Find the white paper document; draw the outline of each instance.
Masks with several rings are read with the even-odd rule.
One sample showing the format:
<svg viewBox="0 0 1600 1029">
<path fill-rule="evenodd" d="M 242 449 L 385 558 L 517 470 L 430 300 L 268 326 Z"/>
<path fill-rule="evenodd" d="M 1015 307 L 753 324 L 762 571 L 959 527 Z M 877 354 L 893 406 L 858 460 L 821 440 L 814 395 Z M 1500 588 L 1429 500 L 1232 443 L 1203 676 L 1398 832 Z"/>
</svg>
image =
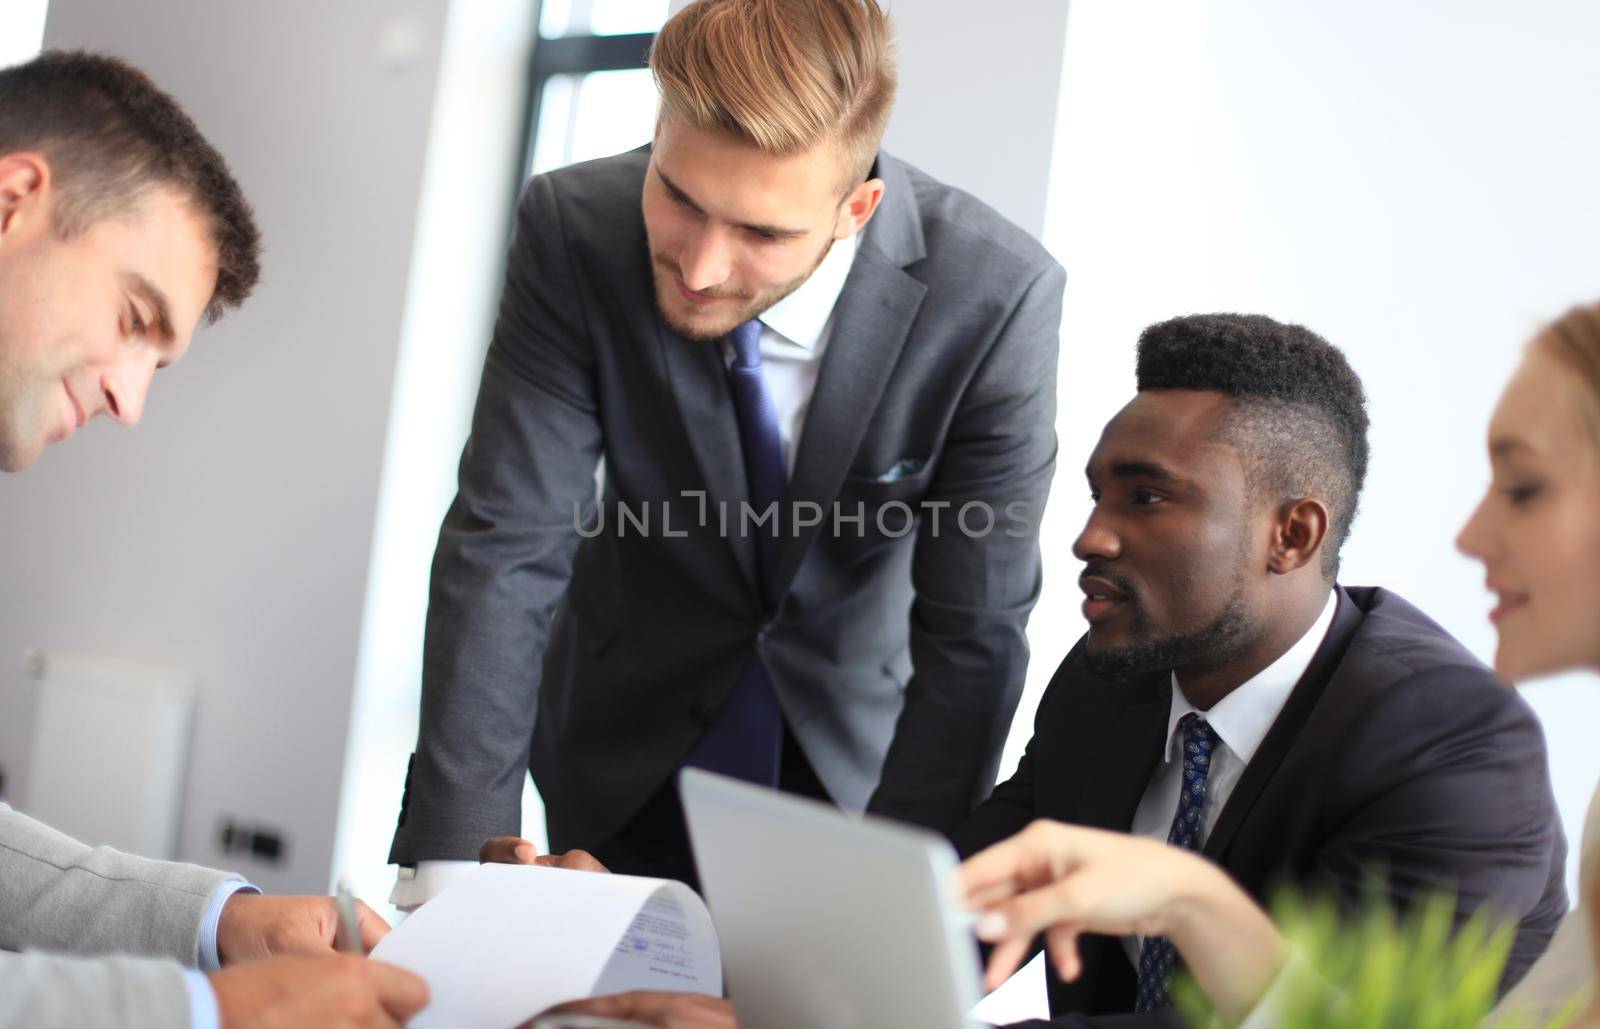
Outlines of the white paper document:
<svg viewBox="0 0 1600 1029">
<path fill-rule="evenodd" d="M 685 885 L 675 881 L 532 866 L 485 864 L 415 911 L 377 945 L 371 957 L 414 971 L 428 982 L 431 1004 L 412 1022 L 411 1026 L 508 1029 L 563 1001 L 636 989 L 675 990 L 722 996 L 722 977 L 717 937 L 702 899 Z"/>
</svg>

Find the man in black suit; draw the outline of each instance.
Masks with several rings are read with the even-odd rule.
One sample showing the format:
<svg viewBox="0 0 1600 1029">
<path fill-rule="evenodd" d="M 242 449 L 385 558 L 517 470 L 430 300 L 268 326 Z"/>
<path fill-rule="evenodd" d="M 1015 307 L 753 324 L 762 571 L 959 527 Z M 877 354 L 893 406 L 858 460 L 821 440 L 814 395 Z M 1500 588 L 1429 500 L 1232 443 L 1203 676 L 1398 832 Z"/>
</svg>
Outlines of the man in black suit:
<svg viewBox="0 0 1600 1029">
<path fill-rule="evenodd" d="M 1384 589 L 1341 587 L 1335 577 L 1368 462 L 1363 387 L 1340 353 L 1311 331 L 1259 316 L 1212 315 L 1181 318 L 1148 328 L 1139 341 L 1138 395 L 1108 424 L 1088 464 L 1094 511 L 1075 544 L 1090 629 L 1061 665 L 1038 708 L 1034 736 L 1016 772 L 954 835 L 967 856 L 1044 819 L 1133 833 L 1200 851 L 1263 904 L 1283 885 L 1322 890 L 1359 905 L 1374 873 L 1382 873 L 1397 906 L 1433 891 L 1454 891 L 1461 919 L 1487 903 L 1517 927 L 1504 985 L 1514 982 L 1543 950 L 1567 905 L 1563 883 L 1565 847 L 1550 787 L 1542 732 L 1530 709 L 1441 628 L 1402 598 Z M 1165 939 L 1084 935 L 1078 942 L 1082 972 L 1070 983 L 1049 971 L 1051 1014 L 1085 1025 L 1087 1016 L 1146 1011 L 1105 1024 L 1163 1024 L 1175 955 Z"/>
<path fill-rule="evenodd" d="M 390 858 L 404 868 L 393 901 L 422 903 L 491 836 L 519 830 L 521 790 L 530 766 L 545 803 L 552 849 L 586 848 L 617 871 L 693 879 L 674 773 L 690 763 L 948 832 L 991 788 L 1027 666 L 1026 622 L 1041 581 L 1036 528 L 1054 468 L 1055 375 L 1064 273 L 1036 241 L 977 201 L 878 150 L 895 91 L 889 24 L 876 0 L 697 0 L 662 28 L 650 57 L 663 104 L 653 147 L 535 177 L 521 201 L 498 324 L 489 349 L 457 495 L 440 534 L 429 603 L 419 741 Z M 603 494 L 597 507 L 595 469 L 604 456 Z"/>
</svg>

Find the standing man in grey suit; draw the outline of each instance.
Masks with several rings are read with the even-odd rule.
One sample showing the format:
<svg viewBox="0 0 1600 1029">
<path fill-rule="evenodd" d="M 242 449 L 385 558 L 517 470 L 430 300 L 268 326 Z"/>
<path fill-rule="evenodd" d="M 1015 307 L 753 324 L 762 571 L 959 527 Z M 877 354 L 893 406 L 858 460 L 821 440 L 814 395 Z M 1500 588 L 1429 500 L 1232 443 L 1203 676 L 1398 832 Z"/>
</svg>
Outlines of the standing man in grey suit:
<svg viewBox="0 0 1600 1029">
<path fill-rule="evenodd" d="M 102 412 L 125 426 L 138 422 L 153 373 L 183 356 L 196 325 L 244 302 L 258 278 L 258 236 L 249 207 L 222 159 L 173 101 L 141 73 L 114 59 L 85 54 L 51 53 L 0 72 L 0 471 L 19 471 Z M 422 980 L 400 969 L 332 952 L 335 920 L 328 897 L 264 897 L 239 877 L 191 865 L 149 860 L 80 843 L 0 804 L 0 1027 L 95 1029 L 101 1027 L 393 1026 L 421 1009 L 427 998 Z M 381 918 L 361 906 L 361 941 L 368 949 L 388 930 Z"/>
<path fill-rule="evenodd" d="M 650 56 L 661 104 L 652 147 L 536 177 L 522 198 L 496 333 L 489 349 L 471 434 L 435 558 L 424 658 L 422 724 L 390 859 L 403 866 L 394 902 L 422 903 L 492 835 L 516 833 L 524 769 L 531 769 L 546 805 L 552 849 L 584 848 L 618 871 L 694 878 L 675 790 L 676 771 L 690 763 L 923 825 L 952 829 L 989 790 L 1028 662 L 1024 626 L 1041 584 L 1037 528 L 1054 467 L 1055 376 L 1064 274 L 1036 241 L 966 194 L 943 185 L 878 149 L 896 89 L 888 19 L 874 0 L 697 0 L 665 25 Z"/>
</svg>

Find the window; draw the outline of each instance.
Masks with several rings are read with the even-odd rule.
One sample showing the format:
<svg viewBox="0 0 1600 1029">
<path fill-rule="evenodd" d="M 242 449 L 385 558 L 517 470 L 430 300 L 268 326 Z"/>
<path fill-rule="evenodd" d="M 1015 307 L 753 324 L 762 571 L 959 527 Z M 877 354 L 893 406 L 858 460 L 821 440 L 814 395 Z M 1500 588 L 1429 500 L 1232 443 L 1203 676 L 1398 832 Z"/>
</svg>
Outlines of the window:
<svg viewBox="0 0 1600 1029">
<path fill-rule="evenodd" d="M 528 139 L 524 152 L 523 177 L 577 162 L 627 151 L 650 140 L 656 111 L 656 91 L 645 61 L 654 34 L 670 13 L 668 0 L 543 0 L 539 13 L 539 34 L 531 63 Z"/>
</svg>

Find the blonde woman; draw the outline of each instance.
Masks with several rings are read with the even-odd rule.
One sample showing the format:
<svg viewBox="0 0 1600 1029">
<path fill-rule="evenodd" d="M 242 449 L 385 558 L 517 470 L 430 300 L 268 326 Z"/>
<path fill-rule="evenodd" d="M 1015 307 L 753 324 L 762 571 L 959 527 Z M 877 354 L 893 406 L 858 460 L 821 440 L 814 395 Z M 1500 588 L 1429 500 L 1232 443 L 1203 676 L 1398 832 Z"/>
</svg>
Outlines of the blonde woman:
<svg viewBox="0 0 1600 1029">
<path fill-rule="evenodd" d="M 1488 585 L 1499 603 L 1491 613 L 1499 634 L 1495 670 L 1509 682 L 1576 667 L 1600 670 L 1600 305 L 1574 309 L 1537 335 L 1493 415 L 1488 439 L 1494 483 L 1459 538 L 1461 550 L 1485 563 Z M 978 934 L 995 944 L 989 968 L 991 986 L 1003 980 L 1029 952 L 1031 941 L 1043 931 L 1056 968 L 1070 981 L 1078 972 L 1078 935 L 1138 933 L 1168 937 L 1220 1014 L 1228 1022 L 1242 1022 L 1271 1005 L 1262 1002 L 1290 953 L 1282 937 L 1256 903 L 1208 860 L 1150 840 L 1041 821 L 1011 839 L 972 857 L 961 870 L 968 903 L 983 911 Z M 1593 936 L 1600 935 L 1600 793 L 1592 805 L 1583 838 L 1583 881 L 1589 910 L 1571 912 L 1545 954 L 1504 1000 L 1495 1017 L 1513 1017 L 1515 1024 L 1542 1024 L 1577 998 L 1591 997 L 1596 976 Z M 1600 1022 L 1600 1010 L 1590 998 L 1583 1025 Z"/>
<path fill-rule="evenodd" d="M 1499 631 L 1495 668 L 1508 682 L 1575 668 L 1600 669 L 1600 435 L 1600 304 L 1574 309 L 1539 333 L 1501 398 L 1490 425 L 1489 448 L 1493 477 L 1491 487 L 1458 539 L 1459 548 L 1485 565 L 1487 585 L 1498 601 L 1490 616 Z M 1593 935 L 1600 908 L 1595 895 L 1597 859 L 1600 853 L 1600 795 L 1591 804 L 1583 836 L 1581 864 L 1587 913 L 1576 909 L 1566 918 L 1547 952 L 1503 1002 L 1497 1013 L 1541 1024 L 1584 991 L 1592 997 L 1595 978 Z M 1587 1023 L 1600 1014 L 1591 1004 Z"/>
</svg>

